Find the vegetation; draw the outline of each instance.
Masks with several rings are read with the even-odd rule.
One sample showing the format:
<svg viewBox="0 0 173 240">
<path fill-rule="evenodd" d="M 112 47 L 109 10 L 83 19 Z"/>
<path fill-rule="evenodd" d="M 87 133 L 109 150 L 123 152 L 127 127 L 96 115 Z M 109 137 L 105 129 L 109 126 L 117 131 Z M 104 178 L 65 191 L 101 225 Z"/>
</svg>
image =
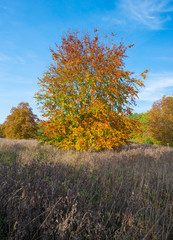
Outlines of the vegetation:
<svg viewBox="0 0 173 240">
<path fill-rule="evenodd" d="M 27 139 L 36 138 L 37 126 L 36 119 L 37 121 L 36 115 L 33 114 L 32 109 L 29 105 L 28 103 L 20 102 L 16 108 L 14 106 L 11 110 L 11 114 L 9 116 L 8 115 L 4 124 L 4 131 L 6 138 L 15 139 Z"/>
<path fill-rule="evenodd" d="M 162 96 L 164 97 L 160 100 L 154 103 L 151 110 L 150 110 L 148 114 L 149 116 L 148 121 L 149 119 L 149 127 L 150 131 L 154 137 L 155 138 L 163 145 L 167 145 L 168 144 L 171 146 L 173 146 L 173 96 Z"/>
<path fill-rule="evenodd" d="M 62 37 L 62 45 L 56 45 L 57 51 L 51 50 L 54 63 L 39 81 L 40 91 L 36 94 L 36 98 L 42 109 L 43 115 L 47 120 L 39 122 L 28 103 L 21 102 L 17 107 L 11 109 L 11 113 L 0 127 L 0 239 L 28 240 L 45 239 L 53 240 L 60 239 L 92 240 L 96 239 L 133 240 L 173 240 L 173 148 L 168 147 L 173 145 L 173 97 L 164 97 L 153 104 L 152 108 L 148 113 L 132 114 L 132 108 L 138 95 L 138 88 L 143 86 L 143 80 L 133 77 L 133 72 L 125 70 L 124 60 L 126 51 L 131 45 L 126 47 L 121 43 L 116 45 L 112 39 L 112 47 L 106 46 L 100 42 L 96 29 L 93 39 L 87 34 L 80 38 L 78 33 L 68 33 L 66 37 Z M 12 140 L 16 139 L 31 139 L 37 137 L 47 143 L 55 146 L 40 145 L 36 140 Z M 125 144 L 131 141 L 138 143 L 148 143 L 146 144 Z M 169 146 L 147 145 L 155 143 Z M 140 75 L 145 79 L 147 71 Z M 116 36 L 112 33 L 112 38 Z"/>
<path fill-rule="evenodd" d="M 28 240 L 35 239 L 89 239 L 143 240 L 173 240 L 173 183 L 173 149 L 168 147 L 149 145 L 134 145 L 126 146 L 116 151 L 110 150 L 99 152 L 92 152 L 62 151 L 52 146 L 41 146 L 34 140 L 16 140 L 0 139 L 0 239 L 23 239 Z"/>
<path fill-rule="evenodd" d="M 37 138 L 43 138 L 44 136 L 43 137 L 44 131 L 42 121 L 39 121 L 38 125 L 37 123 Z"/>
<path fill-rule="evenodd" d="M 4 124 L 0 124 L 0 138 L 4 138 L 5 136 L 4 129 L 4 127 L 5 129 Z"/>
<path fill-rule="evenodd" d="M 148 113 L 148 112 L 144 113 L 135 113 L 128 116 L 130 119 L 134 120 L 138 120 L 140 124 L 138 125 L 138 129 L 139 131 L 134 130 L 132 136 L 132 140 L 136 143 L 153 144 L 157 144 L 158 142 L 154 139 L 149 130 Z"/>
<path fill-rule="evenodd" d="M 113 41 L 115 36 L 112 32 L 111 37 L 112 45 L 106 46 L 101 42 L 100 37 L 96 29 L 93 39 L 88 33 L 79 38 L 79 33 L 68 33 L 62 40 L 62 45 L 56 45 L 56 51 L 51 50 L 54 64 L 50 66 L 48 70 L 38 82 L 40 89 L 36 96 L 36 98 L 42 109 L 43 115 L 47 120 L 43 122 L 44 135 L 41 139 L 62 149 L 70 149 L 85 150 L 90 149 L 95 150 L 110 149 L 118 147 L 125 143 L 130 139 L 132 131 L 137 128 L 137 122 L 128 118 L 123 117 L 131 112 L 132 108 L 135 103 L 135 99 L 138 95 L 138 88 L 143 86 L 143 82 L 141 79 L 145 78 L 147 71 L 143 72 L 138 80 L 134 77 L 133 72 L 125 70 L 124 58 L 127 49 L 132 47 L 133 45 L 125 47 L 122 42 L 118 44 Z"/>
</svg>

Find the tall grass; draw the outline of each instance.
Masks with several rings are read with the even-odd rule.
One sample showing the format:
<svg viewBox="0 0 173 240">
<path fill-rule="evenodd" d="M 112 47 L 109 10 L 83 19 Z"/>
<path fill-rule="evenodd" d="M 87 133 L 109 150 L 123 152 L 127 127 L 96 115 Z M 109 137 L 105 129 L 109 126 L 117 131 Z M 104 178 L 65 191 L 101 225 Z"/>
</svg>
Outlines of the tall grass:
<svg viewBox="0 0 173 240">
<path fill-rule="evenodd" d="M 43 239 L 90 239 L 141 240 L 173 240 L 173 148 L 146 145 L 137 145 L 125 146 L 121 149 L 117 151 L 91 152 L 62 151 L 52 146 L 40 146 L 35 140 L 12 140 L 0 139 L 0 239 L 30 240 Z"/>
</svg>

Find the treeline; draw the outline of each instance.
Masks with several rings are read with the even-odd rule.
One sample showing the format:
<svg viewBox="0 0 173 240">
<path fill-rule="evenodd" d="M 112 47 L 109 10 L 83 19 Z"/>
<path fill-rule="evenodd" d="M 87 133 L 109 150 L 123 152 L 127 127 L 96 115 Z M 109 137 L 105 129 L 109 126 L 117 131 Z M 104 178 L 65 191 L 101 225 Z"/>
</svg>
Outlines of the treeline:
<svg viewBox="0 0 173 240">
<path fill-rule="evenodd" d="M 124 117 L 134 121 L 136 121 L 138 128 L 131 132 L 131 136 L 129 140 L 129 144 L 131 142 L 143 144 L 155 144 L 160 145 L 173 146 L 173 97 L 165 96 L 160 100 L 155 102 L 150 110 L 144 113 L 135 113 L 128 115 Z M 21 102 L 16 108 L 11 108 L 11 115 L 7 116 L 6 121 L 2 124 L 0 124 L 0 138 L 19 139 L 37 139 L 46 140 L 45 132 L 42 121 L 33 113 L 31 108 L 28 103 Z"/>
<path fill-rule="evenodd" d="M 173 146 L 173 96 L 163 96 L 163 98 L 153 103 L 151 110 L 145 113 L 135 113 L 129 116 L 130 119 L 137 120 L 140 122 L 139 128 L 139 132 L 134 131 L 132 136 L 132 140 L 137 143 L 155 144 L 160 145 Z"/>
</svg>

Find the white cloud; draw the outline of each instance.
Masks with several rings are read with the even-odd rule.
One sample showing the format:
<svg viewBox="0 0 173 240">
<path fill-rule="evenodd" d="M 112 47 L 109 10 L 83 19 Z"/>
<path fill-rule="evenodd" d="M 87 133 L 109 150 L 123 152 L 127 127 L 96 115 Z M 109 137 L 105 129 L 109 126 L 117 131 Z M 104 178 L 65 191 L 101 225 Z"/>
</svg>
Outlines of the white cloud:
<svg viewBox="0 0 173 240">
<path fill-rule="evenodd" d="M 173 93 L 173 73 L 164 73 L 160 74 L 150 74 L 150 75 L 146 84 L 146 86 L 143 90 L 142 88 L 140 95 L 139 93 L 139 99 L 143 101 L 149 101 L 153 102 L 162 98 L 163 95 L 172 95 Z"/>
<path fill-rule="evenodd" d="M 173 1 L 171 0 L 122 0 L 121 5 L 122 9 L 126 12 L 127 16 L 128 17 L 132 18 L 135 20 L 151 29 L 163 29 L 163 26 L 165 22 L 171 21 L 171 18 L 170 13 L 173 12 L 173 7 L 169 7 L 169 6 Z"/>
<path fill-rule="evenodd" d="M 173 96 L 173 72 L 169 72 L 171 73 L 152 74 L 149 75 L 147 81 L 145 84 L 146 87 L 141 89 L 141 90 L 138 96 L 139 96 L 139 99 L 136 100 L 137 106 L 134 107 L 134 112 L 139 112 L 137 113 L 144 112 L 150 110 L 154 102 L 161 99 L 164 96 L 162 95 Z"/>
</svg>

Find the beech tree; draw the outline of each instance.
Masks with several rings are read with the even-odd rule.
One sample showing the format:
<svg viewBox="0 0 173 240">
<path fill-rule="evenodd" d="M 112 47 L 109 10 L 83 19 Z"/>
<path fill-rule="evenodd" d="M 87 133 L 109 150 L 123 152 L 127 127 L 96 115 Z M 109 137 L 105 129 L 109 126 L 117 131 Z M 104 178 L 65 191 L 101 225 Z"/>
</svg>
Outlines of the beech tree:
<svg viewBox="0 0 173 240">
<path fill-rule="evenodd" d="M 6 138 L 15 139 L 29 139 L 34 138 L 36 137 L 37 127 L 37 121 L 36 123 L 37 118 L 36 115 L 33 114 L 32 109 L 29 105 L 28 103 L 20 102 L 16 108 L 14 106 L 11 110 L 11 114 L 7 116 L 6 120 L 4 123 L 5 128 L 4 131 Z"/>
<path fill-rule="evenodd" d="M 142 73 L 139 78 L 134 78 L 134 73 L 125 69 L 124 59 L 126 58 L 125 52 L 134 45 L 124 46 L 123 41 L 118 44 L 114 42 L 115 34 L 111 33 L 111 45 L 106 45 L 101 42 L 102 38 L 99 36 L 97 28 L 95 29 L 93 38 L 88 34 L 84 34 L 80 36 L 79 32 L 68 32 L 62 39 L 62 43 L 56 46 L 56 50 L 51 50 L 53 62 L 48 69 L 38 81 L 39 89 L 35 96 L 46 120 L 43 122 L 44 134 L 42 138 L 45 142 L 55 145 L 63 149 L 70 149 L 85 150 L 89 149 L 98 150 L 107 148 L 110 149 L 118 147 L 129 140 L 132 130 L 137 129 L 137 122 L 123 117 L 130 114 L 135 103 L 135 99 L 138 95 L 139 87 L 143 86 L 143 80 L 146 76 L 147 70 Z"/>
<path fill-rule="evenodd" d="M 154 102 L 151 110 L 149 111 L 148 116 L 149 116 L 148 119 L 150 128 L 149 128 L 154 138 L 162 144 L 165 145 L 170 144 L 168 145 L 173 146 L 173 96 L 163 96 L 161 100 Z"/>
</svg>

